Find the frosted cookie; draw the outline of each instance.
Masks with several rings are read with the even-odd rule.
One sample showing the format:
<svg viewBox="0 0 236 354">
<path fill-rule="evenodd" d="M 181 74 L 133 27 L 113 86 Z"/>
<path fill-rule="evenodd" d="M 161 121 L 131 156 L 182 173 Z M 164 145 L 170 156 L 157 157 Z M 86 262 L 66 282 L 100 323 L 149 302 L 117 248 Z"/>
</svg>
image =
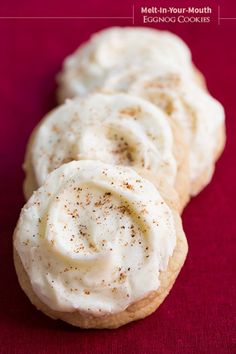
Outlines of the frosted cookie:
<svg viewBox="0 0 236 354">
<path fill-rule="evenodd" d="M 112 75 L 104 84 L 103 91 L 108 92 L 128 92 L 146 99 L 154 104 L 165 112 L 169 118 L 171 124 L 177 126 L 182 135 L 177 137 L 174 130 L 174 139 L 180 139 L 189 148 L 189 172 L 191 187 L 191 195 L 197 195 L 210 181 L 214 171 L 215 163 L 223 150 L 225 143 L 225 118 L 223 106 L 207 92 L 204 88 L 185 77 L 167 70 L 155 72 L 152 67 L 147 67 L 143 68 L 134 68 L 131 70 L 124 70 Z M 175 142 L 174 146 L 179 146 Z"/>
<path fill-rule="evenodd" d="M 180 220 L 176 213 L 168 207 L 153 184 L 142 178 L 131 168 L 105 164 L 98 161 L 73 161 L 62 166 L 48 175 L 42 187 L 34 193 L 22 210 L 14 234 L 14 262 L 20 285 L 33 304 L 51 318 L 63 320 L 73 325 L 85 328 L 114 328 L 144 317 L 154 312 L 168 294 L 184 262 L 187 252 L 187 244 Z"/>
<path fill-rule="evenodd" d="M 58 76 L 59 86 L 58 94 L 60 102 L 64 102 L 64 98 L 70 98 L 78 95 L 82 95 L 103 87 L 104 83 L 114 72 L 117 73 L 124 68 L 131 69 L 134 67 L 142 67 L 146 65 L 151 65 L 153 69 L 161 71 L 163 67 L 180 72 L 184 75 L 190 75 L 194 80 L 195 72 L 192 65 L 191 53 L 188 47 L 178 36 L 166 31 L 160 31 L 155 29 L 139 27 L 111 27 L 95 34 L 73 54 L 64 61 L 62 73 Z M 199 80 L 199 74 L 196 79 Z"/>
<path fill-rule="evenodd" d="M 111 95 L 98 93 L 68 101 L 63 105 L 48 114 L 35 130 L 29 142 L 24 165 L 26 176 L 23 188 L 27 199 L 37 187 L 42 185 L 50 172 L 64 163 L 74 160 L 82 160 L 89 159 L 98 160 L 115 165 L 124 165 L 133 167 L 141 173 L 147 171 L 155 179 L 155 183 L 161 188 L 160 184 L 166 184 L 180 192 L 180 210 L 182 209 L 189 193 L 185 180 L 185 163 L 182 167 L 183 173 L 177 169 L 177 164 L 173 152 L 174 147 L 172 133 L 168 120 L 164 113 L 146 100 L 127 94 L 117 94 Z"/>
</svg>

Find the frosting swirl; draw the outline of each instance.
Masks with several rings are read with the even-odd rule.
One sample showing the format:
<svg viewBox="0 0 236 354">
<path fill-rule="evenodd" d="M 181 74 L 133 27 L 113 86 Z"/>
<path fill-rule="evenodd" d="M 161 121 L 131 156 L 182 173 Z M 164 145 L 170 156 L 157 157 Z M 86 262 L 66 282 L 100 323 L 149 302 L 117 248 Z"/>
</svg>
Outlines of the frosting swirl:
<svg viewBox="0 0 236 354">
<path fill-rule="evenodd" d="M 176 233 L 172 212 L 153 185 L 139 176 L 133 169 L 127 167 L 113 166 L 96 161 L 74 161 L 58 168 L 48 176 L 44 185 L 35 192 L 22 210 L 14 235 L 14 246 L 30 279 L 33 288 L 40 300 L 54 310 L 69 312 L 77 310 L 99 315 L 118 312 L 126 308 L 132 303 L 142 298 L 159 287 L 159 272 L 165 270 L 176 243 Z"/>
<path fill-rule="evenodd" d="M 86 97 L 69 101 L 49 114 L 35 131 L 26 156 L 25 167 L 27 178 L 31 178 L 30 170 L 33 169 L 36 180 L 38 186 L 43 184 L 49 172 L 66 162 L 73 160 L 89 159 L 98 160 L 112 164 L 127 165 L 137 169 L 147 169 L 156 177 L 165 179 L 173 187 L 176 176 L 176 162 L 173 156 L 173 141 L 172 133 L 165 115 L 155 106 L 140 98 L 126 94 L 107 95 L 103 94 L 94 94 Z"/>
</svg>

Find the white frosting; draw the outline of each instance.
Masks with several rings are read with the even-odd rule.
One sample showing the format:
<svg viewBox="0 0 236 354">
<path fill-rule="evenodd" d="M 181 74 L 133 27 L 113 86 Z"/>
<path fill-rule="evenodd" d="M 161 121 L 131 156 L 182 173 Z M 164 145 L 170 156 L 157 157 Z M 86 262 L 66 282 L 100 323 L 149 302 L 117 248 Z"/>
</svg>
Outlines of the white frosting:
<svg viewBox="0 0 236 354">
<path fill-rule="evenodd" d="M 160 31 L 149 28 L 130 27 L 111 27 L 100 32 L 92 36 L 90 40 L 79 48 L 76 52 L 67 58 L 64 63 L 63 71 L 59 77 L 59 80 L 63 88 L 64 95 L 67 97 L 72 97 L 85 94 L 99 88 L 103 87 L 104 83 L 113 73 L 117 73 L 124 68 L 131 69 L 136 66 L 138 67 L 146 65 L 151 65 L 154 69 L 162 71 L 163 66 L 185 74 L 193 75 L 191 60 L 191 54 L 185 43 L 178 36 L 166 31 Z"/>
<path fill-rule="evenodd" d="M 50 113 L 43 121 L 36 132 L 30 149 L 30 155 L 26 158 L 31 160 L 31 165 L 33 169 L 36 181 L 39 186 L 43 184 L 48 173 L 66 162 L 73 160 L 89 159 L 98 160 L 112 164 L 127 165 L 137 169 L 145 169 L 151 171 L 155 177 L 164 179 L 173 186 L 176 178 L 176 162 L 173 156 L 173 136 L 166 117 L 160 110 L 150 103 L 140 98 L 125 94 L 106 95 L 102 94 L 94 94 L 83 98 L 68 101 L 63 105 Z M 26 171 L 28 165 L 26 160 Z"/>
<path fill-rule="evenodd" d="M 132 303 L 146 296 L 151 292 L 156 290 L 160 287 L 159 273 L 167 268 L 169 258 L 173 253 L 176 243 L 176 232 L 172 212 L 162 199 L 159 193 L 151 183 L 143 179 L 131 168 L 108 165 L 97 161 L 74 161 L 60 167 L 49 175 L 44 185 L 34 193 L 22 210 L 14 235 L 14 246 L 28 275 L 34 291 L 40 299 L 44 303 L 54 310 L 70 312 L 77 310 L 98 315 L 122 311 Z"/>
</svg>

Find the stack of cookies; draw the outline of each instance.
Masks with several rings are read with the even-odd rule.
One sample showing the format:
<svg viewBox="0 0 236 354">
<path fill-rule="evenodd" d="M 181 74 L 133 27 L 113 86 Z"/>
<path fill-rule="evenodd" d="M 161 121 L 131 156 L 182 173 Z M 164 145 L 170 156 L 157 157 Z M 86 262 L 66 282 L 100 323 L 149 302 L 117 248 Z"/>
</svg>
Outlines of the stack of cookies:
<svg viewBox="0 0 236 354">
<path fill-rule="evenodd" d="M 58 98 L 61 105 L 48 114 L 33 131 L 28 144 L 24 165 L 25 174 L 24 193 L 28 201 L 22 210 L 14 235 L 14 260 L 19 282 L 33 304 L 46 314 L 83 328 L 115 328 L 134 320 L 145 317 L 157 309 L 169 292 L 184 262 L 187 252 L 187 242 L 182 227 L 180 215 L 191 197 L 197 195 L 211 180 L 216 162 L 223 149 L 225 142 L 224 109 L 208 92 L 203 76 L 192 63 L 190 50 L 181 39 L 171 33 L 152 29 L 131 27 L 133 28 L 110 28 L 96 34 L 73 54 L 65 60 L 62 72 L 58 76 Z"/>
</svg>

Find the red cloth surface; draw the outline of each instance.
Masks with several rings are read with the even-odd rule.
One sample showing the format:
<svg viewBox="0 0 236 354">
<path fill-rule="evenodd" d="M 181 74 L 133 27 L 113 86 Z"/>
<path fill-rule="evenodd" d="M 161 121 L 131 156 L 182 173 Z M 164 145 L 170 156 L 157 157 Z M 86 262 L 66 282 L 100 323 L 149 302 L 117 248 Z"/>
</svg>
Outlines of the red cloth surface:
<svg viewBox="0 0 236 354">
<path fill-rule="evenodd" d="M 185 265 L 171 293 L 156 313 L 145 319 L 125 326 L 116 330 L 80 330 L 58 321 L 53 321 L 36 310 L 30 303 L 18 284 L 12 260 L 12 234 L 21 208 L 24 202 L 22 191 L 23 173 L 21 167 L 27 140 L 32 129 L 47 111 L 56 105 L 54 91 L 56 86 L 55 77 L 60 68 L 64 58 L 92 33 L 106 27 L 116 25 L 132 25 L 132 19 L 0 19 L 0 88 L 1 106 L 0 139 L 1 172 L 0 195 L 0 227 L 1 231 L 0 246 L 0 353 L 87 353 L 140 354 L 165 353 L 236 353 L 235 322 L 235 263 L 236 256 L 235 251 L 236 221 L 235 208 L 236 194 L 235 190 L 236 170 L 235 164 L 236 130 L 236 49 L 235 45 L 236 27 L 236 20 L 222 20 L 219 27 L 216 18 L 213 24 L 192 24 L 156 25 L 157 28 L 172 30 L 183 38 L 191 48 L 194 60 L 206 76 L 210 92 L 223 103 L 226 109 L 227 135 L 227 143 L 225 151 L 217 166 L 212 183 L 188 205 L 183 215 L 183 223 L 189 243 L 189 254 Z M 132 4 L 135 3 L 135 25 L 141 24 L 138 13 L 140 5 L 161 5 L 155 1 L 124 1 L 88 0 L 83 2 L 74 0 L 33 2 L 29 0 L 19 1 L 2 1 L 0 5 L 0 16 L 132 16 Z M 220 2 L 222 17 L 236 17 L 236 4 L 234 0 Z M 187 5 L 213 5 L 216 12 L 216 1 L 166 1 L 161 4 L 180 6 Z"/>
</svg>

